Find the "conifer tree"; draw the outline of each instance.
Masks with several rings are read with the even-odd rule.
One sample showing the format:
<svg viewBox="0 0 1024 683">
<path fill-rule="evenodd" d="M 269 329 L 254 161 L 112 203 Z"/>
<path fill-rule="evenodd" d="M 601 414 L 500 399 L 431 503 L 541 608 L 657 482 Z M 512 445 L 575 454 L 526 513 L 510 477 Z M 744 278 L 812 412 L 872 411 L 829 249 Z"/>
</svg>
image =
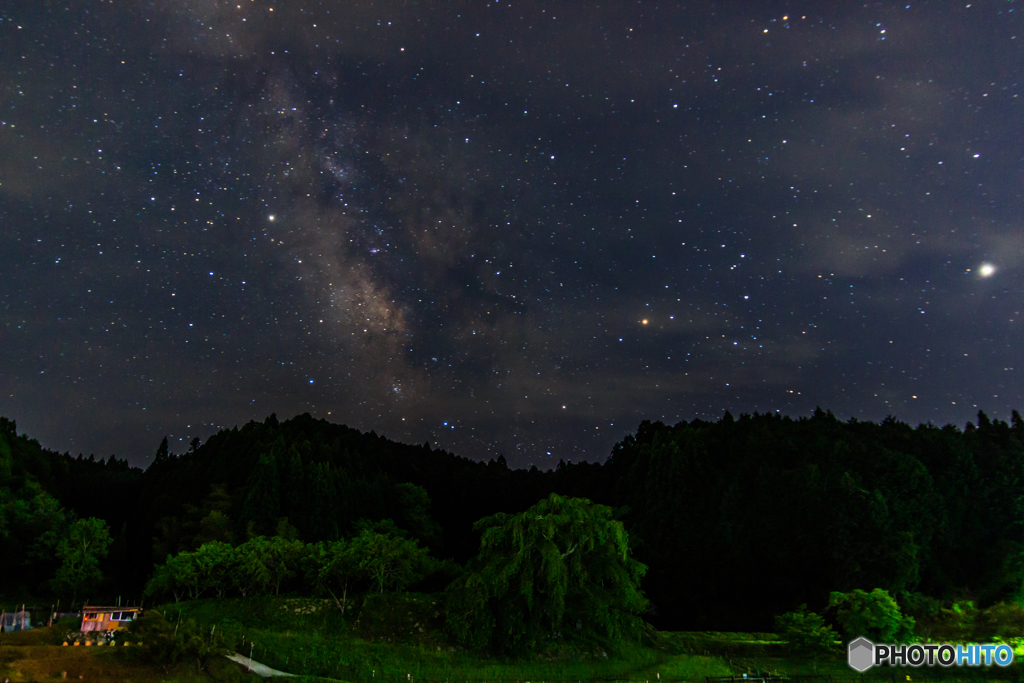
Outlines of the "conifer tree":
<svg viewBox="0 0 1024 683">
<path fill-rule="evenodd" d="M 276 447 L 272 447 L 270 451 L 261 454 L 247 484 L 248 494 L 245 501 L 244 516 L 246 521 L 251 524 L 256 534 L 271 534 L 280 516 L 281 499 L 279 487 L 280 474 L 275 455 Z"/>
</svg>

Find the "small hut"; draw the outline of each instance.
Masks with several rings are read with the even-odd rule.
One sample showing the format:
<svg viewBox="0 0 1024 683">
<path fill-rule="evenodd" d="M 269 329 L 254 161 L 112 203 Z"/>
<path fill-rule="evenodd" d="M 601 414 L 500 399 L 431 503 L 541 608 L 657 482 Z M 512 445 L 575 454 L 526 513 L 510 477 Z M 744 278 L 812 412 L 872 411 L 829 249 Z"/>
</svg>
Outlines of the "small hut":
<svg viewBox="0 0 1024 683">
<path fill-rule="evenodd" d="M 27 630 L 31 629 L 30 620 L 30 612 L 23 610 L 16 612 L 4 612 L 0 613 L 0 632 L 7 632 Z"/>
<path fill-rule="evenodd" d="M 112 631 L 125 628 L 141 614 L 142 609 L 138 607 L 121 607 L 83 606 L 81 632 L 96 631 Z"/>
</svg>

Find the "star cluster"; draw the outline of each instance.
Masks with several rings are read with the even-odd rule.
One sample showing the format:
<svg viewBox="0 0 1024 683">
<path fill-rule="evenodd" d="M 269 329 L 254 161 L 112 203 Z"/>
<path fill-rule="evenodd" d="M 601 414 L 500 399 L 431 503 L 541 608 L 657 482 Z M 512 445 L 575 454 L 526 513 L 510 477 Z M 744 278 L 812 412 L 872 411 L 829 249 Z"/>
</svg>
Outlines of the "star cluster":
<svg viewBox="0 0 1024 683">
<path fill-rule="evenodd" d="M 515 2 L 456 3 L 170 0 L 16 4 L 0 11 L 0 402 L 0 412 L 53 449 L 147 459 L 165 433 L 180 452 L 192 438 L 275 412 L 283 418 L 299 412 L 481 459 L 504 454 L 514 466 L 601 458 L 644 418 L 670 422 L 755 411 L 805 415 L 819 405 L 847 418 L 965 423 L 981 409 L 1002 417 L 1021 405 L 1019 324 L 1024 243 L 1021 138 L 1024 29 L 1018 2 L 855 5 L 734 4 Z"/>
</svg>

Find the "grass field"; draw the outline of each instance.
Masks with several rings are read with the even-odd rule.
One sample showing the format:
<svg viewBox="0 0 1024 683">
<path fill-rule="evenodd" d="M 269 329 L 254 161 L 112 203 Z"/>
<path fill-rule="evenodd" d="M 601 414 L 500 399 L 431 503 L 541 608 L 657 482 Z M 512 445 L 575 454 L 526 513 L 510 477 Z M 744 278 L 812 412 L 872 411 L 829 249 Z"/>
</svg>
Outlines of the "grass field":
<svg viewBox="0 0 1024 683">
<path fill-rule="evenodd" d="M 131 647 L 64 646 L 67 627 L 56 626 L 38 628 L 27 631 L 0 634 L 0 681 L 8 680 L 12 683 L 35 681 L 88 681 L 96 683 L 145 683 L 168 682 L 194 683 L 215 681 L 234 682 L 263 680 L 253 675 L 247 675 L 243 668 L 225 659 L 210 661 L 202 672 L 197 673 L 194 664 L 186 662 L 165 666 L 154 666 L 146 662 L 140 651 L 133 651 Z"/>
<path fill-rule="evenodd" d="M 168 620 L 194 619 L 205 626 L 220 628 L 241 653 L 282 671 L 362 683 L 396 683 L 400 681 L 526 681 L 603 679 L 629 681 L 664 680 L 702 680 L 708 676 L 728 676 L 734 671 L 722 657 L 682 652 L 670 642 L 661 639 L 611 654 L 598 643 L 569 642 L 556 645 L 539 658 L 515 661 L 468 651 L 454 646 L 441 633 L 442 614 L 433 596 L 416 594 L 374 594 L 344 617 L 326 601 L 282 598 L 203 600 L 162 607 Z"/>
<path fill-rule="evenodd" d="M 1 634 L 0 639 L 0 679 L 16 683 L 31 681 L 88 681 L 96 683 L 152 683 L 170 681 L 185 683 L 217 681 L 234 682 L 263 680 L 255 676 L 248 676 L 243 668 L 225 659 L 210 661 L 203 672 L 197 674 L 192 663 L 181 663 L 166 667 L 153 667 L 122 648 L 102 647 L 77 647 L 46 644 L 12 643 L 14 636 L 23 634 Z M 49 628 L 30 632 L 46 636 Z"/>
<path fill-rule="evenodd" d="M 880 668 L 858 675 L 848 667 L 840 646 L 834 656 L 812 659 L 789 656 L 775 635 L 767 633 L 651 633 L 644 641 L 610 653 L 598 642 L 560 641 L 551 645 L 542 655 L 516 660 L 458 649 L 443 636 L 443 616 L 434 596 L 418 594 L 381 594 L 359 599 L 344 617 L 329 601 L 286 597 L 190 601 L 158 607 L 170 624 L 194 623 L 223 634 L 229 648 L 271 667 L 300 676 L 295 681 L 347 681 L 351 683 L 481 682 L 510 683 L 567 683 L 571 681 L 704 682 L 707 677 L 750 676 L 812 677 L 807 681 L 915 683 L 921 681 L 943 681 L 1022 680 L 1024 668 L 1016 664 L 1006 669 Z M 21 681 L 69 680 L 108 681 L 222 681 L 257 680 L 237 665 L 217 657 L 197 674 L 195 664 L 183 662 L 166 667 L 146 665 L 140 647 L 62 647 L 61 630 L 55 628 L 0 635 L 0 680 Z"/>
</svg>

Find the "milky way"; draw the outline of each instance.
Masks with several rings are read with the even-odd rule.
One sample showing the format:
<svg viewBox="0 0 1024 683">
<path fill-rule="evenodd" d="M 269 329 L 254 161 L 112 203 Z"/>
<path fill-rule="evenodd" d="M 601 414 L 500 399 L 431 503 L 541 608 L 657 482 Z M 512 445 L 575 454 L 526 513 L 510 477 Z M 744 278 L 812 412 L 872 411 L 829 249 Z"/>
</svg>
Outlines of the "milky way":
<svg viewBox="0 0 1024 683">
<path fill-rule="evenodd" d="M 157 0 L 127 3 L 26 4 L 0 11 L 0 217 L 4 248 L 0 254 L 0 412 L 50 448 L 147 461 L 165 433 L 180 452 L 192 438 L 274 413 L 282 418 L 303 412 L 408 442 L 428 442 L 465 456 L 550 467 L 560 459 L 600 460 L 643 419 L 671 422 L 756 411 L 806 415 L 820 405 L 842 417 L 964 423 L 982 409 L 1002 419 L 1021 405 L 1020 272 L 1024 252 L 1020 12 L 1015 2 L 952 6 L 945 3 L 868 7 L 823 3 L 800 15 L 784 2 L 725 6 L 631 3 L 588 6 L 567 2 L 455 3 Z"/>
</svg>

